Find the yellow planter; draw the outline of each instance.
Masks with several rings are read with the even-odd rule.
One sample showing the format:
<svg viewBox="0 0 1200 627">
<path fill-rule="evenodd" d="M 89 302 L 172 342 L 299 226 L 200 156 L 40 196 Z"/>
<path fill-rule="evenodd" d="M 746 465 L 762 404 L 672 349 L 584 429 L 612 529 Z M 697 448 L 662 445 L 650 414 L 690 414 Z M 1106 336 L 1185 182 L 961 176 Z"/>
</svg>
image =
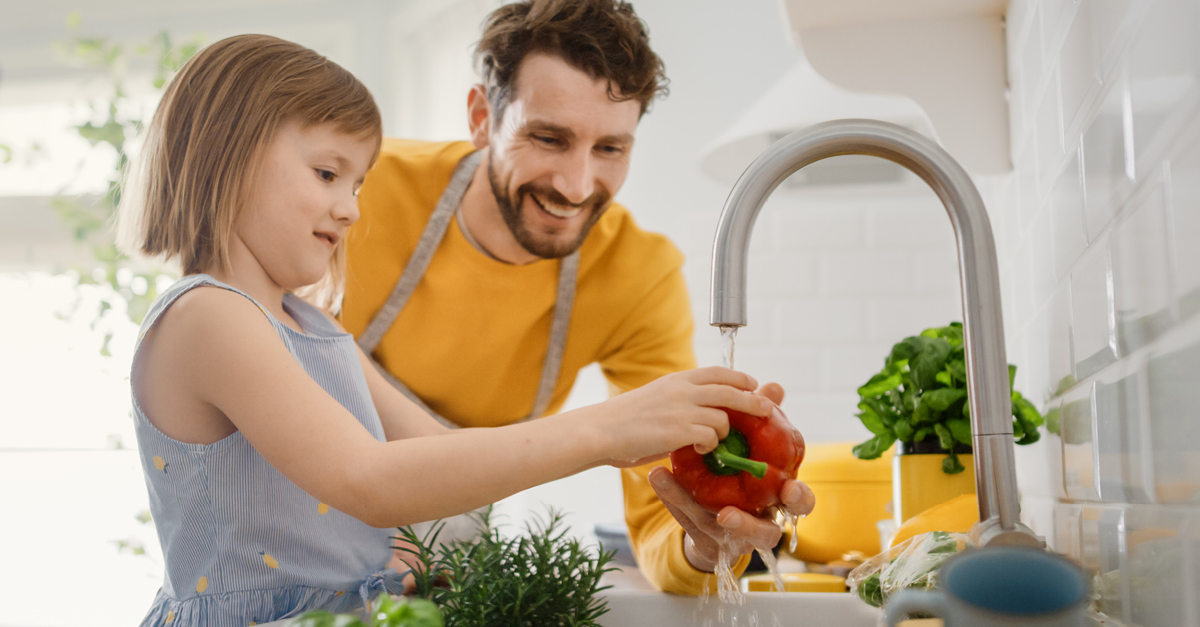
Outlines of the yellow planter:
<svg viewBox="0 0 1200 627">
<path fill-rule="evenodd" d="M 965 494 L 974 494 L 976 488 L 973 454 L 959 453 L 958 457 L 966 470 L 950 476 L 942 471 L 942 463 L 946 456 L 946 452 L 906 452 L 903 447 L 893 456 L 893 501 L 894 519 L 898 527 L 914 516 L 930 508 Z"/>
<path fill-rule="evenodd" d="M 848 552 L 857 551 L 869 556 L 881 551 L 877 521 L 889 518 L 887 503 L 891 500 L 892 482 L 891 451 L 876 460 L 859 460 L 850 451 L 855 442 L 810 444 L 796 478 L 811 487 L 816 499 L 816 506 L 811 514 L 797 522 L 797 548 L 791 555 L 802 561 L 824 563 L 840 559 Z M 783 547 L 789 547 L 786 539 Z"/>
</svg>

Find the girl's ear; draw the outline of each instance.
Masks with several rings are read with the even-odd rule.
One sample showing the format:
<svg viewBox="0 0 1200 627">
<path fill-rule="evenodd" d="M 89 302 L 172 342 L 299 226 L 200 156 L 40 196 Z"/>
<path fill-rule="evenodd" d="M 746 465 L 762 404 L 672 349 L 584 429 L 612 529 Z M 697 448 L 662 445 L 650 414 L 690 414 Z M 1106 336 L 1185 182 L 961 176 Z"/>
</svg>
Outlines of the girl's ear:
<svg viewBox="0 0 1200 627">
<path fill-rule="evenodd" d="M 486 148 L 489 144 L 491 120 L 491 112 L 490 105 L 486 97 L 486 92 L 483 84 L 475 84 L 468 94 L 468 120 L 472 142 L 477 149 Z"/>
</svg>

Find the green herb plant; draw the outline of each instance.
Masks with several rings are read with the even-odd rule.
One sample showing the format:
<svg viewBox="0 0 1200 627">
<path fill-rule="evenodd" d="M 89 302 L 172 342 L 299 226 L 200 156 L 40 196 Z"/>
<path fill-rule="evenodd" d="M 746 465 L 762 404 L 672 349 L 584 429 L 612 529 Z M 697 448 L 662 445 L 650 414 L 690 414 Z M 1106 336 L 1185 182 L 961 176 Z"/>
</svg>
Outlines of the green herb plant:
<svg viewBox="0 0 1200 627">
<path fill-rule="evenodd" d="M 616 552 L 586 548 L 579 540 L 567 537 L 562 514 L 551 509 L 545 519 L 540 518 L 526 525 L 524 535 L 506 539 L 493 523 L 490 509 L 479 515 L 480 534 L 471 540 L 457 540 L 439 547 L 436 542 L 443 525 L 436 525 L 422 538 L 409 528 L 399 528 L 399 549 L 412 555 L 417 565 L 414 570 L 417 597 L 430 600 L 441 609 L 448 627 L 596 627 L 598 618 L 608 611 L 604 601 L 595 595 L 610 586 L 601 586 L 602 575 L 615 569 L 608 566 Z"/>
<path fill-rule="evenodd" d="M 882 371 L 870 378 L 858 391 L 860 398 L 858 417 L 872 434 L 872 438 L 854 447 L 853 452 L 859 459 L 877 459 L 897 441 L 915 443 L 935 439 L 948 454 L 942 465 L 943 473 L 958 474 L 965 469 L 954 450 L 956 444 L 971 445 L 970 412 L 966 384 L 965 352 L 961 322 L 952 322 L 946 327 L 925 329 L 920 335 L 906 338 L 893 346 Z M 1013 431 L 1017 444 L 1026 445 L 1037 441 L 1043 420 L 1035 406 L 1016 391 L 1012 390 Z M 1009 364 L 1010 390 L 1016 373 L 1016 366 Z"/>
<path fill-rule="evenodd" d="M 385 593 L 381 593 L 376 600 L 366 622 L 356 615 L 348 614 L 333 614 L 327 611 L 319 610 L 305 613 L 291 623 L 291 627 L 444 627 L 444 621 L 441 613 L 433 603 L 424 599 L 407 599 L 395 600 Z"/>
</svg>

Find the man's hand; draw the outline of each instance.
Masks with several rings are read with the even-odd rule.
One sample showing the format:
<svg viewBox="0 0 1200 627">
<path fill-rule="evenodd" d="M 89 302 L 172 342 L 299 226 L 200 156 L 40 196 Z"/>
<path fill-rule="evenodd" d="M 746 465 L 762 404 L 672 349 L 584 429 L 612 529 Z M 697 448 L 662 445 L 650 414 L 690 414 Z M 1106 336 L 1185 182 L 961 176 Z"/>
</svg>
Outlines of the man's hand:
<svg viewBox="0 0 1200 627">
<path fill-rule="evenodd" d="M 782 531 L 773 521 L 755 517 L 735 507 L 726 507 L 715 515 L 697 504 L 686 491 L 675 481 L 671 472 L 665 466 L 651 469 L 649 480 L 656 493 L 685 531 L 685 555 L 692 566 L 702 571 L 711 572 L 715 569 L 720 544 L 728 532 L 730 539 L 729 553 L 742 556 L 756 548 L 770 551 L 779 541 Z M 805 484 L 790 479 L 782 487 L 780 497 L 784 508 L 797 515 L 808 515 L 815 505 L 815 496 Z M 783 388 L 775 383 L 769 383 L 759 388 L 758 393 L 778 404 L 783 401 Z"/>
</svg>

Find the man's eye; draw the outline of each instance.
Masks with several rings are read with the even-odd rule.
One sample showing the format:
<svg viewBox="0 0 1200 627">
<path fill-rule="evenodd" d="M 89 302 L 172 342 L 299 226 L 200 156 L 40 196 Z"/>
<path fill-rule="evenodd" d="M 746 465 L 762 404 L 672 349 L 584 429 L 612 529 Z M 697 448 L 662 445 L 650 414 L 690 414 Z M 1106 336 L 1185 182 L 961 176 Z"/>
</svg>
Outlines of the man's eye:
<svg viewBox="0 0 1200 627">
<path fill-rule="evenodd" d="M 598 150 L 606 154 L 613 155 L 617 155 L 621 154 L 625 151 L 622 147 L 613 145 L 603 145 L 598 147 Z"/>
<path fill-rule="evenodd" d="M 318 176 L 327 182 L 333 182 L 336 178 L 336 174 L 331 171 L 323 169 L 316 169 Z"/>
<path fill-rule="evenodd" d="M 558 139 L 553 137 L 547 136 L 540 136 L 536 135 L 533 136 L 535 140 L 546 145 L 556 145 L 559 143 Z"/>
</svg>

